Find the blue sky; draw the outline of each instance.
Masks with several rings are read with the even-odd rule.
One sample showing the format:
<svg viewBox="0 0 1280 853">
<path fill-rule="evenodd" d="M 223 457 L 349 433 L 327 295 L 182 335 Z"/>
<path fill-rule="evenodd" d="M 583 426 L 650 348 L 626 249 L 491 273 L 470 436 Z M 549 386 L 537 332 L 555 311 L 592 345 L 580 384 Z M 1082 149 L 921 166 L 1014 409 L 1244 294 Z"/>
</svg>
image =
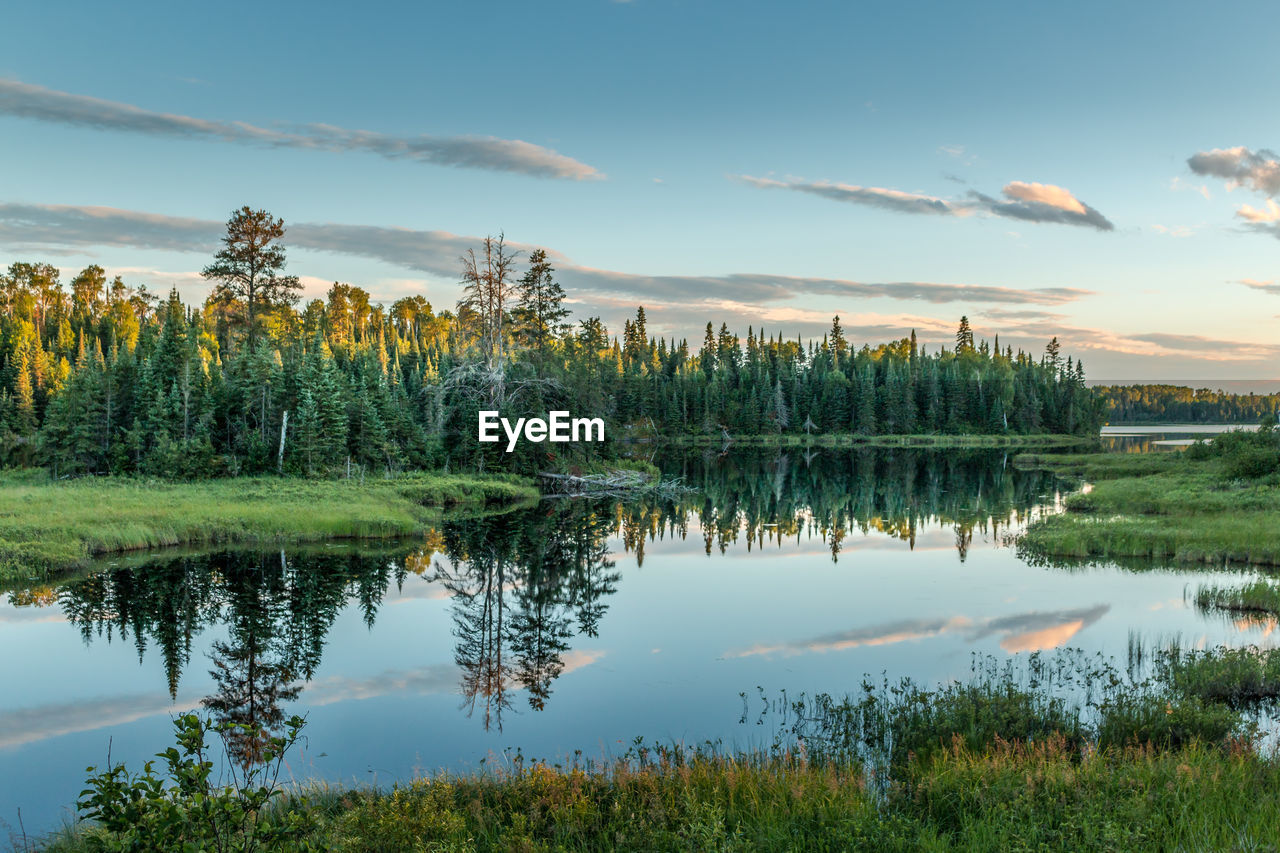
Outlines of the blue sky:
<svg viewBox="0 0 1280 853">
<path fill-rule="evenodd" d="M 1096 378 L 1280 377 L 1280 248 L 1279 173 L 1273 44 L 1280 8 L 1270 4 L 936 4 L 787 4 L 586 0 L 561 4 L 337 5 L 22 4 L 6 12 L 7 45 L 0 67 L 0 262 L 46 258 L 70 274 L 94 261 L 134 282 L 204 296 L 198 276 L 220 223 L 240 204 L 268 208 L 291 224 L 291 267 L 317 296 L 334 279 L 358 284 L 385 301 L 420 291 L 440 309 L 457 301 L 456 256 L 487 232 L 552 251 L 579 316 L 600 313 L 613 330 L 642 303 L 653 331 L 698 339 L 707 319 L 807 336 L 821 333 L 836 313 L 859 345 L 918 331 L 924 340 L 943 343 L 965 313 L 982 334 L 1038 351 L 1056 333 Z"/>
</svg>

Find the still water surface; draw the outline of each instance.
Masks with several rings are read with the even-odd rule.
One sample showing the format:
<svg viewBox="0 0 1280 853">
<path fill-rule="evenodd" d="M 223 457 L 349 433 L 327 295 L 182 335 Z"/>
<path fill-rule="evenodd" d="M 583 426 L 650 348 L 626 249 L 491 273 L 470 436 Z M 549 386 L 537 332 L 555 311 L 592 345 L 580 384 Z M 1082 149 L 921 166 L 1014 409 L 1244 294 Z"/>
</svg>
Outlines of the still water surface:
<svg viewBox="0 0 1280 853">
<path fill-rule="evenodd" d="M 1252 431 L 1258 429 L 1258 425 L 1200 424 L 1169 424 L 1165 425 L 1109 425 L 1101 428 L 1101 438 L 1104 448 L 1126 452 L 1144 452 L 1181 449 L 1198 440 L 1211 441 L 1213 436 L 1227 431 L 1240 430 Z"/>
<path fill-rule="evenodd" d="M 136 766 L 170 743 L 171 715 L 190 708 L 268 723 L 295 713 L 307 716 L 309 746 L 289 764 L 294 778 L 385 783 L 438 769 L 471 770 L 514 749 L 542 758 L 620 754 L 634 737 L 751 746 L 769 734 L 741 723 L 744 691 L 849 692 L 866 673 L 934 680 L 967 676 L 973 651 L 1004 657 L 1068 646 L 1124 657 L 1131 640 L 1271 644 L 1269 626 L 1231 622 L 1197 611 L 1187 595 L 1211 575 L 1152 566 L 1041 566 L 1021 560 L 1008 538 L 1038 514 L 1056 511 L 1063 496 L 1051 476 L 1017 469 L 1005 451 L 850 451 L 793 449 L 682 456 L 656 462 L 698 490 L 677 501 L 545 500 L 533 508 L 445 525 L 419 541 L 278 551 L 155 556 L 145 564 L 108 566 L 49 587 L 11 590 L 0 600 L 0 818 L 15 826 L 18 807 L 28 831 L 52 828 L 67 816 L 89 765 L 112 757 Z"/>
</svg>

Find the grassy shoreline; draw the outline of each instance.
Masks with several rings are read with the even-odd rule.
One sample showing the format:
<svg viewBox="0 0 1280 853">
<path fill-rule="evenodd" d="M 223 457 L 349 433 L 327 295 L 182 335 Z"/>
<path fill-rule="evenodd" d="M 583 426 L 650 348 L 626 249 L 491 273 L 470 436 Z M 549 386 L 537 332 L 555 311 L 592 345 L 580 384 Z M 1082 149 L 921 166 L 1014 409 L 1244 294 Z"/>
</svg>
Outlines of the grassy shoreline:
<svg viewBox="0 0 1280 853">
<path fill-rule="evenodd" d="M 1280 756 L 1262 746 L 1252 708 L 1273 708 L 1280 695 L 1280 649 L 1162 651 L 1153 662 L 1153 674 L 1137 680 L 1094 658 L 1064 651 L 1050 658 L 1032 656 L 1021 670 L 989 661 L 975 666 L 971 679 L 928 689 L 912 682 L 863 686 L 861 693 L 839 699 L 823 695 L 796 699 L 771 748 L 734 753 L 707 746 L 648 745 L 637 739 L 624 755 L 594 763 L 575 757 L 560 765 L 524 759 L 518 754 L 480 774 L 428 776 L 387 788 L 308 785 L 284 790 L 266 813 L 267 823 L 291 827 L 289 840 L 263 850 L 322 849 L 340 851 L 425 850 L 457 851 L 1064 850 L 1270 849 L 1280 833 L 1280 808 L 1266 806 L 1258 794 L 1280 787 Z M 145 823 L 115 818 L 115 827 L 80 823 L 43 840 L 39 849 L 50 851 L 151 850 L 145 832 L 166 829 L 174 839 L 197 841 L 208 833 L 207 802 L 170 787 L 170 805 L 147 810 Z M 1234 689 L 1248 673 L 1254 689 Z"/>
<path fill-rule="evenodd" d="M 1275 476 L 1255 479 L 1233 476 L 1228 462 L 1216 457 L 1196 458 L 1184 452 L 1136 454 L 1108 453 L 1057 455 L 1022 454 L 1014 460 L 1019 466 L 1049 470 L 1090 487 L 1068 497 L 1064 513 L 1035 520 L 1023 535 L 1019 546 L 1029 555 L 1088 559 L 1149 558 L 1188 564 L 1280 566 L 1280 484 Z"/>
<path fill-rule="evenodd" d="M 439 520 L 444 508 L 481 507 L 537 499 L 538 491 L 530 481 L 515 477 L 416 473 L 389 479 L 340 480 L 258 477 L 185 483 L 143 478 L 89 478 L 54 482 L 42 470 L 0 473 L 0 581 L 37 580 L 85 566 L 101 555 L 172 546 L 204 544 L 305 542 L 327 539 L 381 538 L 417 535 Z"/>
</svg>

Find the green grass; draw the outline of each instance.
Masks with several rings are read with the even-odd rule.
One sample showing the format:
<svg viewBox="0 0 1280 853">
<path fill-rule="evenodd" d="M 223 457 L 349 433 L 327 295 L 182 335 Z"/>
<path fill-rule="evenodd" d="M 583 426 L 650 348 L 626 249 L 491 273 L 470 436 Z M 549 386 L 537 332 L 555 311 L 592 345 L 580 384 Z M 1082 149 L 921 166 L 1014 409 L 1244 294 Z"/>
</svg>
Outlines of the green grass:
<svg viewBox="0 0 1280 853">
<path fill-rule="evenodd" d="M 1046 517 L 1031 524 L 1020 542 L 1025 553 L 1034 556 L 1080 558 L 1150 558 L 1166 561 L 1220 565 L 1233 562 L 1269 566 L 1280 565 L 1280 485 L 1274 478 L 1256 479 L 1230 477 L 1228 463 L 1216 458 L 1196 459 L 1180 453 L 1122 454 L 1118 452 L 1063 456 L 1021 455 L 1014 461 L 1021 466 L 1046 468 L 1073 479 L 1090 481 L 1092 489 L 1069 496 L 1064 514 Z"/>
<path fill-rule="evenodd" d="M 340 480 L 258 477 L 184 483 L 141 478 L 90 478 L 53 482 L 41 471 L 0 473 L 0 581 L 35 580 L 86 565 L 98 555 L 182 545 L 238 543 L 298 542 L 342 538 L 367 538 L 416 535 L 438 520 L 443 507 L 473 508 L 536 498 L 536 487 L 518 478 L 417 473 L 389 479 Z"/>
</svg>

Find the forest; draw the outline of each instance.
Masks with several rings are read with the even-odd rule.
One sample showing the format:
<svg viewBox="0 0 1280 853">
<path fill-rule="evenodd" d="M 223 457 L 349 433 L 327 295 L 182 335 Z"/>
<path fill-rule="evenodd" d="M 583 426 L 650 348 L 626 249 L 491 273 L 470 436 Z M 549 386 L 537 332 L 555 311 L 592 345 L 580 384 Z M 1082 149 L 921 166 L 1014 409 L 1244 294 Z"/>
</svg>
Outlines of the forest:
<svg viewBox="0 0 1280 853">
<path fill-rule="evenodd" d="M 324 299 L 301 300 L 299 279 L 286 273 L 285 223 L 266 211 L 245 207 L 232 213 L 221 248 L 202 272 L 212 288 L 202 304 L 183 302 L 176 289 L 163 297 L 90 265 L 63 283 L 61 271 L 48 263 L 14 262 L 0 278 L 0 461 L 8 465 L 44 465 L 55 477 L 133 473 L 194 479 L 271 472 L 324 476 L 417 469 L 533 471 L 589 465 L 614 454 L 617 438 L 798 434 L 1091 434 L 1106 416 L 1103 400 L 1085 387 L 1083 364 L 1063 354 L 1055 337 L 1039 355 L 976 339 L 967 318 L 961 318 L 953 346 L 929 349 L 910 338 L 859 347 L 845 336 L 837 316 L 821 340 L 790 339 L 748 327 L 745 341 L 725 323 L 707 322 L 702 342 L 651 336 L 643 308 L 612 333 L 598 317 L 572 318 L 546 251 L 515 252 L 502 236 L 487 238 L 458 260 L 462 298 L 451 309 L 437 310 L 420 295 L 399 299 L 387 308 L 359 286 L 334 281 Z M 522 444 L 513 452 L 476 442 L 477 412 L 483 408 L 518 417 L 558 409 L 607 420 L 606 444 Z"/>
<path fill-rule="evenodd" d="M 1280 412 L 1280 392 L 1269 394 L 1233 394 L 1217 390 L 1160 384 L 1098 386 L 1093 389 L 1107 404 L 1111 424 L 1191 423 L 1196 424 L 1257 424 L 1263 417 Z"/>
</svg>

